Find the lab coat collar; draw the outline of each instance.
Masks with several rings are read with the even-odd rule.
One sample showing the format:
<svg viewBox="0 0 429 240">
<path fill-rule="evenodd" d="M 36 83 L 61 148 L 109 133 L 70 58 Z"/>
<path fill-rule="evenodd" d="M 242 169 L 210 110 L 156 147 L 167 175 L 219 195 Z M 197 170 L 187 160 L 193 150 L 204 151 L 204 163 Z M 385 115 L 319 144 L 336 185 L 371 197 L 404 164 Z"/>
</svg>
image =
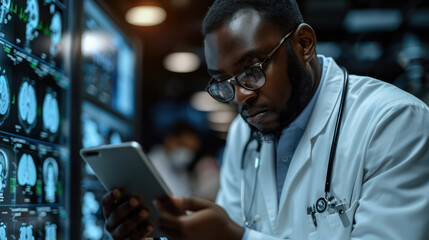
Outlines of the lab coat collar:
<svg viewBox="0 0 429 240">
<path fill-rule="evenodd" d="M 342 90 L 343 83 L 343 79 L 344 75 L 341 69 L 332 58 L 324 58 L 324 64 L 328 62 L 328 67 L 327 71 L 320 93 L 309 121 L 307 127 L 306 131 L 308 131 L 310 135 L 310 139 L 313 139 L 315 137 L 324 129 L 333 113 L 338 111 L 334 111 L 334 109 L 340 99 L 340 94 Z"/>
</svg>

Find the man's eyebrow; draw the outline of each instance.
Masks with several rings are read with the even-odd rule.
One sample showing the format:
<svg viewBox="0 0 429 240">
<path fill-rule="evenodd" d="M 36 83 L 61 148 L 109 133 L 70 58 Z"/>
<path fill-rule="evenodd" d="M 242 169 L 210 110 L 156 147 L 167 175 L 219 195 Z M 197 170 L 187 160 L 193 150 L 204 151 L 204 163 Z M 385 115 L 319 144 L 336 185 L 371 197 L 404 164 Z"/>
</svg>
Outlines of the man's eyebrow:
<svg viewBox="0 0 429 240">
<path fill-rule="evenodd" d="M 246 53 L 236 62 L 235 63 L 234 65 L 239 65 L 249 60 L 249 59 L 254 57 L 259 54 L 259 51 L 255 49 L 253 49 L 251 50 Z"/>
</svg>

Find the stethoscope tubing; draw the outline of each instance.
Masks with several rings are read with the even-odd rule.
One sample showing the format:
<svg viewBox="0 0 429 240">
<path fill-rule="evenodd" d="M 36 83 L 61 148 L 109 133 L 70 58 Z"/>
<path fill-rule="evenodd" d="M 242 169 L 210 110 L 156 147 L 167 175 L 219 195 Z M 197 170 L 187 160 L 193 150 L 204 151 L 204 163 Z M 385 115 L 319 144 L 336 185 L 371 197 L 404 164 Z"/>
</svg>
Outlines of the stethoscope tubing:
<svg viewBox="0 0 429 240">
<path fill-rule="evenodd" d="M 343 67 L 341 67 L 344 75 L 344 82 L 343 86 L 342 95 L 339 108 L 337 117 L 336 124 L 332 141 L 330 152 L 328 165 L 326 178 L 325 183 L 325 198 L 327 198 L 329 193 L 330 193 L 331 187 L 331 182 L 333 165 L 335 157 L 337 146 L 338 141 L 339 133 L 341 126 L 342 118 L 342 114 L 344 107 L 347 93 L 348 81 L 349 79 L 347 70 Z"/>
</svg>

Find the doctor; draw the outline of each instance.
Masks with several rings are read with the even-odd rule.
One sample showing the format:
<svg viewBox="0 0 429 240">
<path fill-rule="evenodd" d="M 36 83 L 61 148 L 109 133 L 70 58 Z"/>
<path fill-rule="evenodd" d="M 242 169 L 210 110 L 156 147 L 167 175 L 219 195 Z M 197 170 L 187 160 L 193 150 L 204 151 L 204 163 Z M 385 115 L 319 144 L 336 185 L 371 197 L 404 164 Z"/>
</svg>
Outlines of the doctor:
<svg viewBox="0 0 429 240">
<path fill-rule="evenodd" d="M 208 71 L 212 78 L 207 89 L 215 99 L 232 104 L 239 114 L 229 131 L 221 173 L 221 185 L 216 204 L 196 198 L 174 198 L 175 205 L 184 210 L 191 210 L 192 214 L 176 216 L 160 203 L 162 229 L 175 239 L 399 239 L 429 239 L 429 109 L 421 101 L 391 85 L 375 79 L 348 74 L 330 58 L 316 54 L 316 38 L 313 29 L 304 23 L 295 0 L 238 1 L 216 0 L 208 12 L 203 24 Z M 134 199 L 128 199 L 119 189 L 105 195 L 103 203 L 107 220 L 106 227 L 115 239 L 136 239 L 147 235 L 153 228 L 143 222 L 148 214 Z"/>
</svg>

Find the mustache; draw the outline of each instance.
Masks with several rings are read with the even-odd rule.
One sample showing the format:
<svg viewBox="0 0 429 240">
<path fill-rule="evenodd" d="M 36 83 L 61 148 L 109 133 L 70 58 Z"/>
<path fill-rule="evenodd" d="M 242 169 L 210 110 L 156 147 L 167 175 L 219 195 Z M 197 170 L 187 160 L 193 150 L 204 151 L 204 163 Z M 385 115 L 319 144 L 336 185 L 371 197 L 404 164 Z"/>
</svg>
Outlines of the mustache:
<svg viewBox="0 0 429 240">
<path fill-rule="evenodd" d="M 264 104 L 252 105 L 254 104 L 247 104 L 245 105 L 239 105 L 238 108 L 238 112 L 241 115 L 246 117 L 255 115 L 256 114 L 262 112 L 271 111 L 275 110 L 271 106 Z"/>
</svg>

